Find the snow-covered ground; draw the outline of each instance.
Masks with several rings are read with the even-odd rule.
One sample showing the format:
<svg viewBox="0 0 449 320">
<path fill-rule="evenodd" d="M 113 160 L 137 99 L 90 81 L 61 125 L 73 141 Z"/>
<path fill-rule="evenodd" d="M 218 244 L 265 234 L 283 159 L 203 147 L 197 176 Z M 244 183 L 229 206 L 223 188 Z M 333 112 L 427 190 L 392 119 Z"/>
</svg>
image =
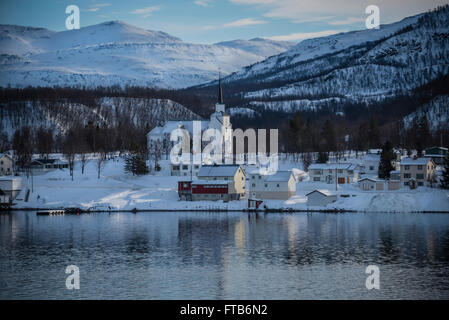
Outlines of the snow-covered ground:
<svg viewBox="0 0 449 320">
<path fill-rule="evenodd" d="M 83 209 L 102 210 L 203 210 L 219 209 L 228 210 L 241 210 L 247 208 L 247 200 L 233 201 L 228 203 L 211 201 L 201 201 L 193 202 L 179 201 L 177 193 L 177 181 L 181 178 L 169 176 L 167 159 L 161 162 L 163 171 L 143 176 L 133 176 L 124 172 L 123 159 L 106 161 L 99 180 L 97 179 L 96 162 L 94 158 L 87 163 L 84 175 L 82 175 L 80 165 L 76 164 L 73 182 L 70 177 L 68 170 L 58 170 L 34 176 L 34 191 L 30 196 L 28 203 L 23 201 L 27 187 L 31 189 L 31 178 L 23 177 L 23 190 L 16 200 L 15 208 L 59 208 L 78 207 Z M 276 200 L 264 200 L 264 205 L 271 209 L 279 208 L 301 210 L 329 210 L 334 209 L 364 211 L 410 212 L 415 211 L 449 211 L 449 191 L 440 189 L 420 188 L 415 190 L 403 189 L 397 191 L 371 192 L 362 191 L 355 185 L 338 185 L 338 201 L 325 207 L 307 207 L 307 201 L 306 194 L 316 189 L 325 189 L 334 190 L 335 186 L 324 183 L 311 182 L 306 175 L 305 181 L 297 182 L 297 194 L 286 201 Z M 302 165 L 285 159 L 280 159 L 280 170 L 293 169 L 295 174 L 301 173 Z M 341 197 L 341 195 L 351 195 L 348 197 Z"/>
</svg>

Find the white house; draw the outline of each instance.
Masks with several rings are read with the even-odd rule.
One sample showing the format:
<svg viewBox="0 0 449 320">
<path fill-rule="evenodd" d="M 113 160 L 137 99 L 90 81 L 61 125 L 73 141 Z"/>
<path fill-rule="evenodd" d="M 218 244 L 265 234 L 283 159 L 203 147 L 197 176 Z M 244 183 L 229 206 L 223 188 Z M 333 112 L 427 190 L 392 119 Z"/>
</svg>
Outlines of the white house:
<svg viewBox="0 0 449 320">
<path fill-rule="evenodd" d="M 30 165 L 30 169 L 36 174 L 43 173 L 45 173 L 49 171 L 60 169 L 67 169 L 69 166 L 68 162 L 63 161 L 58 159 L 36 159 L 32 161 Z"/>
<path fill-rule="evenodd" d="M 320 190 L 315 190 L 307 194 L 306 193 L 307 199 L 307 206 L 325 206 L 337 200 L 337 195 L 329 190 L 319 189 Z"/>
<path fill-rule="evenodd" d="M 0 176 L 7 175 L 13 175 L 14 171 L 14 161 L 12 157 L 7 153 L 3 153 L 1 154 L 0 155 Z"/>
<path fill-rule="evenodd" d="M 270 199 L 287 200 L 292 196 L 296 194 L 296 179 L 291 171 L 278 171 L 275 173 L 270 175 L 268 174 L 260 174 L 259 170 L 250 173 L 249 186 L 249 194 L 251 198 L 264 199 Z"/>
<path fill-rule="evenodd" d="M 11 202 L 20 194 L 22 185 L 22 179 L 18 177 L 0 177 L 0 195 L 2 198 L 2 203 L 6 203 Z"/>
<path fill-rule="evenodd" d="M 380 154 L 375 154 L 367 153 L 364 157 L 363 162 L 364 170 L 365 174 L 372 175 L 378 175 L 378 171 L 380 160 Z"/>
<path fill-rule="evenodd" d="M 361 190 L 366 191 L 377 191 L 398 190 L 400 187 L 400 181 L 398 180 L 386 180 L 370 178 L 363 178 L 358 181 L 358 185 Z"/>
<path fill-rule="evenodd" d="M 309 172 L 310 180 L 314 182 L 318 182 L 335 183 L 336 178 L 339 184 L 352 183 L 357 182 L 358 178 L 358 172 L 359 166 L 355 164 L 345 163 L 316 163 L 309 166 Z"/>
</svg>

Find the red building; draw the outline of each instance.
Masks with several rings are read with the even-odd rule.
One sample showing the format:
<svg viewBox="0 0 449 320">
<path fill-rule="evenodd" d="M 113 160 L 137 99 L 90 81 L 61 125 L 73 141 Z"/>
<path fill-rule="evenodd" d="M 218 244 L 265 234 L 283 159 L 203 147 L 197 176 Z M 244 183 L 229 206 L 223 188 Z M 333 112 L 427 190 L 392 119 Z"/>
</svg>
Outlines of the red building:
<svg viewBox="0 0 449 320">
<path fill-rule="evenodd" d="M 195 181 L 178 181 L 178 194 L 180 199 L 183 200 L 193 201 L 204 200 L 216 201 L 217 200 L 229 201 L 229 185 L 230 181 L 212 180 L 197 180 Z"/>
</svg>

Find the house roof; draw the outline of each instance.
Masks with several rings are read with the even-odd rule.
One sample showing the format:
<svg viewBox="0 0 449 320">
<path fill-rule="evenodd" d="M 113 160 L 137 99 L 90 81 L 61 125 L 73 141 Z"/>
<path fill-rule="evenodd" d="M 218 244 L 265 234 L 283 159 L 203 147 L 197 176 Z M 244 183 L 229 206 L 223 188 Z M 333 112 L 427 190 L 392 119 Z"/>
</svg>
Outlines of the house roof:
<svg viewBox="0 0 449 320">
<path fill-rule="evenodd" d="M 366 154 L 364 158 L 365 161 L 380 161 L 380 154 Z"/>
<path fill-rule="evenodd" d="M 402 159 L 400 164 L 403 165 L 427 165 L 428 162 L 431 161 L 431 158 L 423 157 L 415 159 L 413 158 L 404 158 Z"/>
<path fill-rule="evenodd" d="M 379 180 L 371 178 L 363 178 L 359 180 L 358 181 L 358 182 L 365 181 L 363 180 L 368 180 L 373 182 L 377 182 L 381 180 Z"/>
<path fill-rule="evenodd" d="M 9 157 L 12 161 L 12 157 L 9 153 L 3 152 L 5 153 L 0 153 L 0 158 L 5 157 L 3 156 Z"/>
<path fill-rule="evenodd" d="M 150 131 L 148 135 L 150 135 L 171 134 L 172 131 L 180 127 L 181 127 L 186 130 L 191 134 L 193 133 L 193 125 L 194 121 L 200 121 L 198 120 L 190 120 L 188 121 L 167 121 L 163 126 L 159 126 L 154 128 Z M 201 120 L 201 129 L 202 131 L 210 127 L 209 126 L 210 121 L 206 120 Z"/>
<path fill-rule="evenodd" d="M 196 180 L 191 183 L 193 185 L 227 185 L 232 181 L 222 180 Z"/>
<path fill-rule="evenodd" d="M 359 165 L 348 163 L 329 163 L 331 164 L 325 163 L 314 163 L 316 164 L 311 164 L 309 167 L 309 169 L 340 169 L 353 170 L 357 168 L 358 166 Z"/>
<path fill-rule="evenodd" d="M 277 172 L 271 175 L 264 175 L 264 181 L 269 182 L 287 182 L 289 181 L 291 176 L 292 176 L 292 172 L 290 171 L 277 171 Z"/>
<path fill-rule="evenodd" d="M 31 165 L 36 165 L 51 164 L 55 163 L 56 159 L 36 159 L 31 162 Z"/>
<path fill-rule="evenodd" d="M 305 195 L 308 196 L 313 193 L 317 192 L 323 194 L 325 196 L 334 196 L 338 195 L 334 192 L 330 191 L 326 189 L 317 189 Z"/>
<path fill-rule="evenodd" d="M 197 175 L 199 177 L 234 177 L 237 171 L 240 167 L 240 165 L 203 165 L 200 169 Z M 243 169 L 242 170 L 244 173 Z"/>
</svg>

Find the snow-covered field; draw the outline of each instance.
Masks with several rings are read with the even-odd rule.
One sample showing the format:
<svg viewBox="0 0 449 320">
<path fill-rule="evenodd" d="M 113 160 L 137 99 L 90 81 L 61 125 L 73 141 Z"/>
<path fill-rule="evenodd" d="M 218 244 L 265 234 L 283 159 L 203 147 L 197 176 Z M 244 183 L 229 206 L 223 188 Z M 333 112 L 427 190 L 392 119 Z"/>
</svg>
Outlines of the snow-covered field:
<svg viewBox="0 0 449 320">
<path fill-rule="evenodd" d="M 123 169 L 123 159 L 106 161 L 99 180 L 97 179 L 96 162 L 94 158 L 87 163 L 84 175 L 82 175 L 80 165 L 76 164 L 73 182 L 67 170 L 58 170 L 34 176 L 34 192 L 30 195 L 28 203 L 23 201 L 27 187 L 31 190 L 31 178 L 23 177 L 23 190 L 16 200 L 15 208 L 59 208 L 78 207 L 83 209 L 100 210 L 205 210 L 217 209 L 228 210 L 241 210 L 247 208 L 247 199 L 227 203 L 210 201 L 187 202 L 178 200 L 177 189 L 178 177 L 169 176 L 167 159 L 161 162 L 163 169 L 160 173 L 136 177 L 125 173 Z M 324 183 L 310 182 L 307 177 L 303 182 L 297 182 L 297 194 L 286 201 L 274 200 L 267 200 L 263 202 L 270 210 L 278 208 L 300 210 L 329 210 L 333 209 L 382 212 L 449 211 L 449 191 L 440 189 L 420 188 L 416 190 L 402 189 L 397 191 L 373 192 L 365 192 L 358 189 L 356 185 L 340 185 L 337 192 L 339 196 L 337 202 L 331 204 L 326 207 L 307 207 L 307 193 L 316 189 L 325 189 L 334 190 L 335 186 Z M 280 170 L 293 169 L 297 174 L 302 168 L 301 163 L 296 163 L 288 160 L 280 159 Z M 350 195 L 350 197 L 341 197 L 341 195 Z"/>
</svg>

